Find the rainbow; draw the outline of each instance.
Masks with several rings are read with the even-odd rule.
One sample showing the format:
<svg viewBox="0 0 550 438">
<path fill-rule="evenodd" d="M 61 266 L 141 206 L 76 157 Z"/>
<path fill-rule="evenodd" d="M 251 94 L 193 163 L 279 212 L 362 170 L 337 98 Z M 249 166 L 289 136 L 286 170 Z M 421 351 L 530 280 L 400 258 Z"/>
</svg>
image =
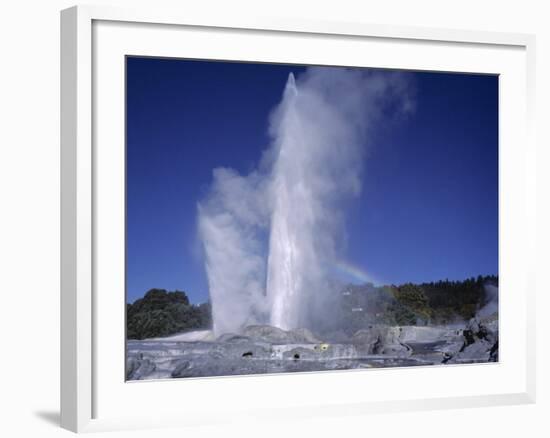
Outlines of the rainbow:
<svg viewBox="0 0 550 438">
<path fill-rule="evenodd" d="M 363 269 L 347 261 L 341 260 L 335 263 L 335 267 L 338 272 L 352 278 L 356 281 L 361 283 L 365 283 L 369 282 L 375 284 L 380 283 L 374 277 Z"/>
</svg>

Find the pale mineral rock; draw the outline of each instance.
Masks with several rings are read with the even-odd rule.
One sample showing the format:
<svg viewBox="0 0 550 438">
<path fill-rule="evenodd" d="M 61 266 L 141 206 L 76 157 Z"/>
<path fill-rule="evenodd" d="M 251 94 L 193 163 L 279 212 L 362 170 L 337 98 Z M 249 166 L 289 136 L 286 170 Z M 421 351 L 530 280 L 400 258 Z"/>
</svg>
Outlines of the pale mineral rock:
<svg viewBox="0 0 550 438">
<path fill-rule="evenodd" d="M 319 336 L 306 329 L 287 330 L 265 325 L 246 326 L 240 333 L 229 333 L 215 337 L 212 331 L 201 331 L 185 333 L 168 337 L 138 341 L 130 339 L 127 344 L 127 380 L 133 380 L 273 373 L 425 365 L 478 363 L 498 361 L 498 318 L 471 319 L 467 324 L 452 326 L 371 326 L 358 331 L 351 336 L 340 333 Z"/>
</svg>

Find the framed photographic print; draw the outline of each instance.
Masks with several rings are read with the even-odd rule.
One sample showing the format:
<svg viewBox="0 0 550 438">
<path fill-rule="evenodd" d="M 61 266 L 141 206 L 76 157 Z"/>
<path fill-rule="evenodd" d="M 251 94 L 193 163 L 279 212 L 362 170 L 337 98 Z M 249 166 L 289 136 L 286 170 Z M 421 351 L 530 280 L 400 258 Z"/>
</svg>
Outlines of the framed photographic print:
<svg viewBox="0 0 550 438">
<path fill-rule="evenodd" d="M 531 136 L 534 42 L 532 36 L 349 24 L 206 17 L 77 6 L 62 13 L 62 426 L 75 431 L 214 423 L 248 417 L 334 415 L 380 411 L 522 403 L 534 401 L 534 325 L 532 297 L 534 198 L 534 147 Z"/>
</svg>

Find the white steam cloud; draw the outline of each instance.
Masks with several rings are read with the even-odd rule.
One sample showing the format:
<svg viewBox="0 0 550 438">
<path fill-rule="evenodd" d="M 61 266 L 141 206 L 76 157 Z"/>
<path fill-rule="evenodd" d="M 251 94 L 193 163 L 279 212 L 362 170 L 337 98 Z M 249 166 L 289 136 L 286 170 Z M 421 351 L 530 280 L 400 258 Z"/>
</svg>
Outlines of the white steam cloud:
<svg viewBox="0 0 550 438">
<path fill-rule="evenodd" d="M 498 300 L 499 290 L 497 286 L 487 284 L 484 286 L 486 298 L 486 302 L 484 306 L 477 312 L 477 317 L 482 318 L 486 318 L 498 312 Z"/>
<path fill-rule="evenodd" d="M 346 237 L 344 224 L 346 204 L 360 193 L 362 166 L 370 133 L 385 112 L 406 112 L 412 109 L 409 83 L 401 73 L 375 73 L 366 69 L 310 68 L 296 79 L 290 74 L 281 102 L 273 111 L 270 121 L 271 145 L 265 153 L 259 169 L 245 176 L 226 168 L 215 169 L 209 195 L 198 205 L 198 228 L 205 252 L 205 261 L 213 314 L 215 333 L 237 332 L 247 324 L 267 323 L 285 329 L 304 327 L 315 328 L 321 326 L 330 316 L 330 303 L 334 295 L 330 273 L 344 248 Z"/>
</svg>

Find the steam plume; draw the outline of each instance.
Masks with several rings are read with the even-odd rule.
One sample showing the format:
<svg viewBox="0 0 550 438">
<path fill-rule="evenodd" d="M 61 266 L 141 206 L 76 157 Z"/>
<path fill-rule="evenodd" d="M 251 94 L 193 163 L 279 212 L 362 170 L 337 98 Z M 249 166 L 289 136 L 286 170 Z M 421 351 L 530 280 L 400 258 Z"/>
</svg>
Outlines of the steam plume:
<svg viewBox="0 0 550 438">
<path fill-rule="evenodd" d="M 486 303 L 477 313 L 477 317 L 481 318 L 485 318 L 490 316 L 497 312 L 498 312 L 498 296 L 499 288 L 493 285 L 488 284 L 484 285 L 486 298 Z"/>
<path fill-rule="evenodd" d="M 286 329 L 301 327 L 316 328 L 329 318 L 330 302 L 334 297 L 330 269 L 345 249 L 345 210 L 350 201 L 360 193 L 362 167 L 368 142 L 376 120 L 380 122 L 385 112 L 409 111 L 412 107 L 408 81 L 399 73 L 374 73 L 368 70 L 335 68 L 310 68 L 297 78 L 290 74 L 280 103 L 272 113 L 270 123 L 271 147 L 265 152 L 261 167 L 247 176 L 241 176 L 231 169 L 215 168 L 210 193 L 198 206 L 198 227 L 205 251 L 206 269 L 213 309 L 214 330 L 218 333 L 239 331 L 243 326 L 256 323 L 267 323 Z"/>
</svg>

